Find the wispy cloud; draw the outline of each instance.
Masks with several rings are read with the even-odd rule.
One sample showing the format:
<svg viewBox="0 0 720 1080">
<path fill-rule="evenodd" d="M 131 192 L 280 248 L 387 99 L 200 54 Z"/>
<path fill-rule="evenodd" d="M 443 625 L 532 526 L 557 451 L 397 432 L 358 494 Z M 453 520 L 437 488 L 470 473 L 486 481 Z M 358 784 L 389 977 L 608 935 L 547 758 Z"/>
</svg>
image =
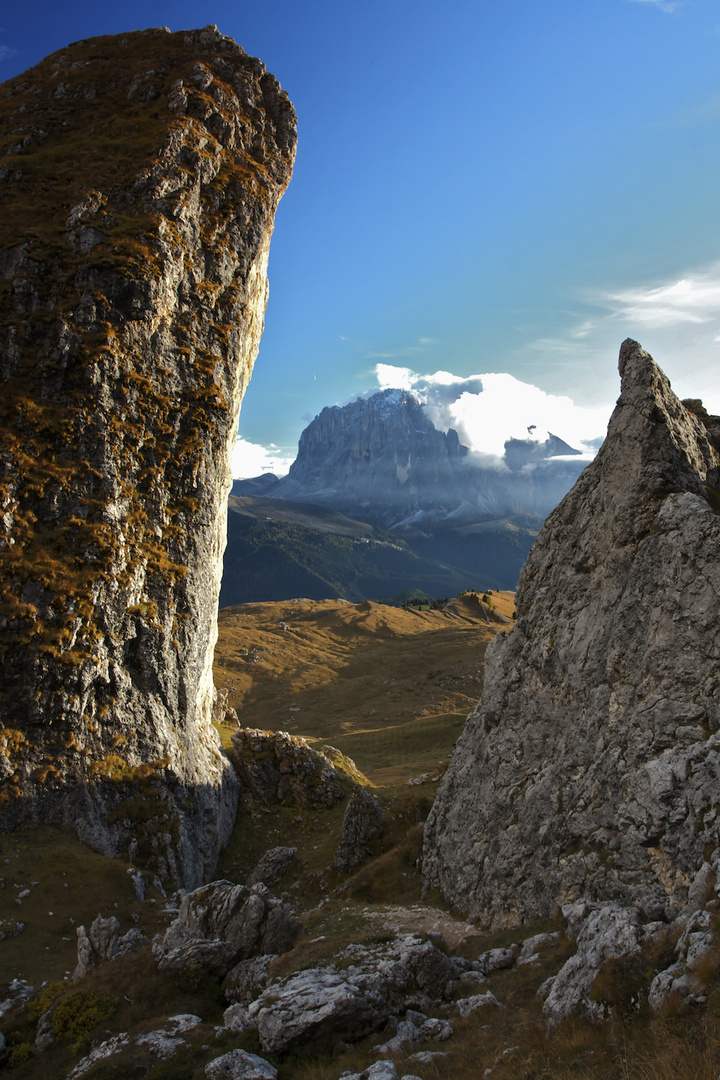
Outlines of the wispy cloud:
<svg viewBox="0 0 720 1080">
<path fill-rule="evenodd" d="M 598 400 L 601 395 L 610 398 L 617 390 L 613 359 L 623 338 L 633 337 L 649 350 L 671 380 L 673 388 L 680 397 L 702 397 L 710 412 L 720 413 L 720 261 L 706 266 L 687 270 L 672 277 L 613 288 L 577 290 L 578 308 L 567 310 L 564 329 L 560 325 L 553 336 L 528 341 L 516 355 L 516 363 L 529 369 L 539 365 L 546 368 L 550 388 L 572 393 L 578 400 Z"/>
<path fill-rule="evenodd" d="M 0 61 L 9 59 L 16 55 L 17 55 L 17 50 L 8 46 L 4 45 L 0 45 Z"/>
<path fill-rule="evenodd" d="M 438 340 L 428 337 L 419 337 L 415 344 L 410 344 L 386 351 L 371 351 L 365 354 L 366 358 L 382 360 L 385 359 L 396 359 L 416 355 L 423 352 L 428 346 L 439 344 Z"/>
<path fill-rule="evenodd" d="M 685 324 L 702 324 L 716 321 L 720 324 L 720 262 L 705 271 L 687 275 L 673 281 L 596 294 L 594 302 L 610 311 L 614 317 L 644 327 L 660 328 Z"/>
<path fill-rule="evenodd" d="M 683 5 L 677 0 L 631 0 L 631 2 L 651 4 L 651 5 L 660 10 L 668 13 L 672 13 L 679 9 Z"/>
</svg>

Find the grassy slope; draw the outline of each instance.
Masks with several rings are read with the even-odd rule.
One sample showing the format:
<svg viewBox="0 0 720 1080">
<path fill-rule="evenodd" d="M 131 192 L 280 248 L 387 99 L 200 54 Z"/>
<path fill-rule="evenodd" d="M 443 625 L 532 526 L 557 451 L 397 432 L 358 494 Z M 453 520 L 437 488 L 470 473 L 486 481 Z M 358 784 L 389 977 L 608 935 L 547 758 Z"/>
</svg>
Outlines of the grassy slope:
<svg viewBox="0 0 720 1080">
<path fill-rule="evenodd" d="M 387 784 L 408 779 L 415 767 L 420 773 L 447 757 L 468 712 L 475 706 L 481 690 L 484 649 L 498 630 L 509 626 L 495 621 L 495 612 L 510 619 L 514 605 L 513 593 L 491 593 L 494 610 L 471 594 L 454 601 L 443 611 L 415 611 L 367 602 L 357 605 L 336 601 L 313 602 L 306 600 L 242 605 L 221 610 L 215 664 L 217 688 L 229 690 L 229 704 L 241 713 L 244 726 L 286 730 L 290 733 L 333 743 L 352 756 L 372 780 L 379 768 Z"/>
<path fill-rule="evenodd" d="M 467 587 L 496 587 L 498 583 L 492 572 L 478 572 L 476 568 L 485 565 L 484 559 L 474 561 L 472 570 L 454 565 L 452 537 L 441 555 L 414 551 L 401 538 L 313 504 L 246 496 L 229 498 L 228 536 L 220 606 L 264 600 L 281 600 L 298 595 L 317 600 L 340 597 L 356 602 L 366 599 L 387 600 L 415 586 L 435 596 L 449 596 Z M 530 542 L 518 560 L 517 553 L 508 579 L 514 582 Z M 507 548 L 509 541 L 504 535 L 500 547 Z M 499 545 L 497 536 L 489 545 Z"/>
</svg>

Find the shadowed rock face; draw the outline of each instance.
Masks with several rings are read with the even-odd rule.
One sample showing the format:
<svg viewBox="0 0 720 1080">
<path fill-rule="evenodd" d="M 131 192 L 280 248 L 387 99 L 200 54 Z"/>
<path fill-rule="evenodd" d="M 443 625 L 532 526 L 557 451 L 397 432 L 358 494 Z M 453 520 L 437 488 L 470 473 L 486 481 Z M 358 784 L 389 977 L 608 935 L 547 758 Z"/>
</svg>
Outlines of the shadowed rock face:
<svg viewBox="0 0 720 1080">
<path fill-rule="evenodd" d="M 288 98 L 264 66 L 212 27 L 190 32 L 148 31 L 75 43 L 4 85 L 0 106 L 0 196 L 4 202 L 0 238 L 0 641 L 3 674 L 0 695 L 0 815 L 5 828 L 50 818 L 76 827 L 82 837 L 106 852 L 149 861 L 187 886 L 197 885 L 211 869 L 234 818 L 238 786 L 210 723 L 214 694 L 211 670 L 230 478 L 229 454 L 235 438 L 240 403 L 257 353 L 267 298 L 266 266 L 275 208 L 290 178 L 295 146 L 295 116 Z"/>
<path fill-rule="evenodd" d="M 648 917 L 668 918 L 712 884 L 720 855 L 717 806 L 720 798 L 720 585 L 717 452 L 711 444 L 718 423 L 693 402 L 678 402 L 665 376 L 637 343 L 627 340 L 619 353 L 622 392 L 601 451 L 545 524 L 520 576 L 517 627 L 487 648 L 484 695 L 460 739 L 426 827 L 424 870 L 426 886 L 441 886 L 447 901 L 489 926 L 500 927 L 553 913 L 559 904 L 584 897 L 633 903 Z"/>
</svg>

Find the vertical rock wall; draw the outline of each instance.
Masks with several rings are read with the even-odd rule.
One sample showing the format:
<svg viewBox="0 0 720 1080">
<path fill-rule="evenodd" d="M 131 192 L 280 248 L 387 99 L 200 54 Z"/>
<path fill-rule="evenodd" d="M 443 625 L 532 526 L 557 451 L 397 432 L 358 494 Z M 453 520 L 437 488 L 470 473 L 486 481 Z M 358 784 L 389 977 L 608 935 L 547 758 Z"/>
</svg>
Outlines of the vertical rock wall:
<svg viewBox="0 0 720 1080">
<path fill-rule="evenodd" d="M 425 884 L 442 889 L 448 902 L 489 926 L 506 926 L 553 913 L 560 904 L 584 897 L 635 904 L 646 918 L 672 918 L 692 896 L 701 898 L 720 878 L 720 533 L 718 477 L 720 421 L 705 414 L 699 401 L 680 402 L 652 358 L 633 341 L 624 342 L 620 356 L 622 392 L 601 451 L 546 522 L 522 572 L 517 595 L 518 619 L 514 629 L 488 647 L 483 697 L 458 743 L 426 826 L 424 864 Z"/>
<path fill-rule="evenodd" d="M 291 174 L 296 139 L 294 109 L 274 78 L 232 40 L 209 27 L 188 33 L 153 30 L 75 43 L 0 88 L 0 462 L 0 824 L 8 828 L 43 818 L 74 825 L 82 837 L 106 851 L 147 860 L 192 887 L 211 869 L 234 820 L 238 786 L 211 725 L 214 689 L 211 670 L 231 473 L 228 465 L 241 402 L 258 348 L 267 298 L 266 266 L 274 213 Z"/>
</svg>

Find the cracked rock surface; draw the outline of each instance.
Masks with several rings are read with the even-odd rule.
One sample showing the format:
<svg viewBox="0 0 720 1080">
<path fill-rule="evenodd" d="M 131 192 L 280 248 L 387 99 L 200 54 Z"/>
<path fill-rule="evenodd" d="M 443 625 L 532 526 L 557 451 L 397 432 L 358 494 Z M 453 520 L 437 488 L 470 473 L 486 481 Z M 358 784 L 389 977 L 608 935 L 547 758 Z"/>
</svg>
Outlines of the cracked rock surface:
<svg viewBox="0 0 720 1080">
<path fill-rule="evenodd" d="M 176 33 L 158 29 L 76 42 L 3 85 L 4 112 L 0 121 L 0 191 L 5 209 L 0 229 L 0 645 L 3 656 L 0 746 L 0 828 L 14 828 L 48 821 L 71 826 L 97 850 L 150 867 L 188 889 L 208 879 L 233 823 L 239 787 L 211 723 L 214 697 L 211 671 L 234 444 L 240 405 L 257 354 L 268 294 L 266 270 L 275 209 L 290 179 L 295 147 L 295 116 L 287 96 L 263 65 L 213 27 Z"/>
<path fill-rule="evenodd" d="M 644 920 L 673 919 L 717 870 L 720 857 L 718 806 L 720 799 L 720 589 L 717 418 L 708 417 L 697 401 L 681 404 L 661 370 L 638 344 L 628 339 L 619 353 L 622 391 L 601 450 L 545 524 L 521 574 L 517 595 L 518 621 L 513 630 L 487 647 L 484 695 L 466 727 L 438 793 L 425 831 L 424 878 L 426 887 L 441 887 L 447 902 L 491 929 L 543 917 L 579 898 L 635 906 Z"/>
</svg>

